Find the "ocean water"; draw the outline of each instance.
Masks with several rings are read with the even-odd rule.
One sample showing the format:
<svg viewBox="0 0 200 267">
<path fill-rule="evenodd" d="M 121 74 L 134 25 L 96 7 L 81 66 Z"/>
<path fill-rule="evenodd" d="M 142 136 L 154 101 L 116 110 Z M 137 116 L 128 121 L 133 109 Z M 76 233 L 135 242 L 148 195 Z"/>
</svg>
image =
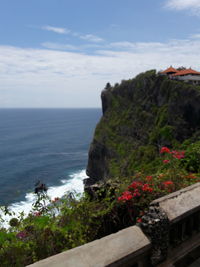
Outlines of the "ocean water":
<svg viewBox="0 0 200 267">
<path fill-rule="evenodd" d="M 15 211 L 28 211 L 31 207 L 34 197 L 33 191 L 35 183 L 39 180 L 47 185 L 48 189 L 48 193 L 51 198 L 63 196 L 66 191 L 73 190 L 79 192 L 83 192 L 83 185 L 82 180 L 87 177 L 85 171 L 87 163 L 89 145 L 92 139 L 95 127 L 101 116 L 101 109 L 0 109 L 0 206 L 5 205 L 9 205 Z"/>
</svg>

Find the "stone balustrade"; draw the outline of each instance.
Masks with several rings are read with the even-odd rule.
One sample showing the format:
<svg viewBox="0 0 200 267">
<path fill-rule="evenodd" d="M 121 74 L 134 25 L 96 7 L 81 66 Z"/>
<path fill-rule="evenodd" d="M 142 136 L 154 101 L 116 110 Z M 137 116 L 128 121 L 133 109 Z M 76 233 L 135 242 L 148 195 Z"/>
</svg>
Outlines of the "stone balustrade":
<svg viewBox="0 0 200 267">
<path fill-rule="evenodd" d="M 137 226 L 133 226 L 120 231 L 116 233 L 94 241 L 84 245 L 53 256 L 28 266 L 37 267 L 97 267 L 102 267 L 106 266 L 113 267 L 148 267 L 152 266 L 167 267 L 173 266 L 178 267 L 189 266 L 190 263 L 199 257 L 200 245 L 200 182 L 186 188 L 163 197 L 152 202 L 147 213 L 142 218 L 141 228 Z"/>
</svg>

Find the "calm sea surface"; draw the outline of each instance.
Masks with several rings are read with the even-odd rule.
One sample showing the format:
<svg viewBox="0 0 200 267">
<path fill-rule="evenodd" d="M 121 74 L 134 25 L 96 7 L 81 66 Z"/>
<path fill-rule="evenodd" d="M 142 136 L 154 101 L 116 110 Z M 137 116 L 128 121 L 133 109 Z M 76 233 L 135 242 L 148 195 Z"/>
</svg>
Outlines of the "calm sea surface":
<svg viewBox="0 0 200 267">
<path fill-rule="evenodd" d="M 92 139 L 95 127 L 101 116 L 101 109 L 0 109 L 0 205 L 6 205 L 24 201 L 27 194 L 33 191 L 35 182 L 39 180 L 46 184 L 51 190 L 52 194 L 61 194 L 61 191 L 66 190 L 66 186 L 71 184 L 71 188 L 78 186 L 77 179 L 81 180 L 86 176 L 84 171 L 86 167 L 88 154 L 89 145 Z"/>
</svg>

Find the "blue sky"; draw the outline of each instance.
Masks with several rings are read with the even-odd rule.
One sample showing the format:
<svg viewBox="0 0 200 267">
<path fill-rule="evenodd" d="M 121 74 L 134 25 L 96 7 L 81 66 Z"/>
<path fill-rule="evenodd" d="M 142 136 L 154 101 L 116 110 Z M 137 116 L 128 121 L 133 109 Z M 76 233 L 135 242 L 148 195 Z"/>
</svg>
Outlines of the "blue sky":
<svg viewBox="0 0 200 267">
<path fill-rule="evenodd" d="M 100 107 L 100 92 L 108 81 L 112 83 L 119 82 L 123 79 L 128 79 L 143 71 L 154 68 L 160 70 L 172 65 L 176 67 L 182 65 L 200 70 L 199 52 L 200 48 L 200 0 L 142 0 L 138 1 L 132 0 L 92 0 L 17 0 L 0 0 L 0 107 Z"/>
</svg>

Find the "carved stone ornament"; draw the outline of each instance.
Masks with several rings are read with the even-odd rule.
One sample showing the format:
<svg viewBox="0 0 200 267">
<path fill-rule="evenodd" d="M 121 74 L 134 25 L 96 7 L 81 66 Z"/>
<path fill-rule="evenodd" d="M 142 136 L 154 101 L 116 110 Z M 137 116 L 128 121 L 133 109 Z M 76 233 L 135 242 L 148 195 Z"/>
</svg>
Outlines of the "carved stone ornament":
<svg viewBox="0 0 200 267">
<path fill-rule="evenodd" d="M 168 253 L 169 233 L 169 221 L 167 216 L 163 210 L 159 207 L 154 205 L 149 207 L 149 209 L 142 218 L 142 223 L 141 221 L 140 225 L 145 234 L 148 235 L 151 240 L 152 244 L 152 249 L 151 262 L 153 266 L 157 265 L 160 262 L 166 259 Z"/>
</svg>

